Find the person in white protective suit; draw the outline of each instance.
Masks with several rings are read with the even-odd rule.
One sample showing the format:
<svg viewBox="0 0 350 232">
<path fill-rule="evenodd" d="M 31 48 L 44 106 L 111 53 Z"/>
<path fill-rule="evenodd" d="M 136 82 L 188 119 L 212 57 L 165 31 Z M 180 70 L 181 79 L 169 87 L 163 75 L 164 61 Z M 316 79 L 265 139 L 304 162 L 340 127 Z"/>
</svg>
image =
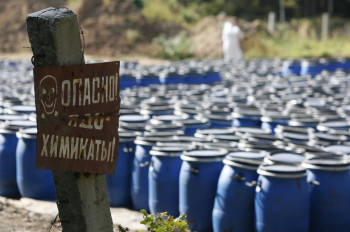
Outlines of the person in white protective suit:
<svg viewBox="0 0 350 232">
<path fill-rule="evenodd" d="M 243 37 L 243 34 L 239 27 L 234 23 L 230 22 L 225 22 L 223 29 L 222 35 L 223 45 L 223 49 L 224 59 L 228 60 L 233 59 L 242 59 L 243 57 L 243 53 L 240 45 L 240 41 Z"/>
</svg>

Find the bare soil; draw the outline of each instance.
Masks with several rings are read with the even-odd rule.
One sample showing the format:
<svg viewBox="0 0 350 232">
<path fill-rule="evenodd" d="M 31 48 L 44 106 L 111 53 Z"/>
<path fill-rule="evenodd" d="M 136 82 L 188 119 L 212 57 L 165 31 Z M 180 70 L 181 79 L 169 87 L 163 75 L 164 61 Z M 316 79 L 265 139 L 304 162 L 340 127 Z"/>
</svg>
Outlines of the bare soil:
<svg viewBox="0 0 350 232">
<path fill-rule="evenodd" d="M 3 232 L 45 232 L 52 231 L 50 232 L 61 231 L 54 226 L 59 226 L 59 222 L 53 225 L 50 231 L 51 224 L 50 224 L 53 219 L 50 215 L 44 215 L 36 213 L 31 212 L 21 208 L 18 208 L 8 203 L 0 202 L 0 231 Z"/>
</svg>

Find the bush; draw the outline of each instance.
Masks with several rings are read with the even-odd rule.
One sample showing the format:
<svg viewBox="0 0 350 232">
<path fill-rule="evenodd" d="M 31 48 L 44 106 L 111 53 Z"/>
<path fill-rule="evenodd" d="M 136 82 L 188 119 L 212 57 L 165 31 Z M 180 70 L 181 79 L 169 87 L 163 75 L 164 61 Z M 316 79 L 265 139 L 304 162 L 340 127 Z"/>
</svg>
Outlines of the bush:
<svg viewBox="0 0 350 232">
<path fill-rule="evenodd" d="M 148 214 L 144 209 L 140 211 L 143 215 L 143 220 L 139 223 L 145 225 L 148 227 L 148 232 L 184 232 L 188 230 L 188 226 L 186 220 L 186 215 L 182 214 L 177 218 L 174 219 L 172 215 L 167 215 L 167 212 L 159 213 L 155 216 L 151 214 Z M 118 231 L 121 232 L 127 232 L 130 230 L 127 228 L 125 228 L 120 225 L 118 225 Z"/>
<path fill-rule="evenodd" d="M 148 231 L 153 232 L 184 232 L 189 229 L 186 220 L 186 215 L 183 214 L 179 216 L 180 217 L 174 219 L 173 216 L 167 215 L 167 212 L 159 213 L 154 217 L 154 215 L 150 214 L 147 213 L 145 209 L 140 211 L 143 215 L 143 219 L 145 219 L 139 223 L 146 225 L 147 227 L 148 225 Z"/>
<path fill-rule="evenodd" d="M 184 32 L 182 32 L 177 35 L 173 37 L 169 38 L 167 38 L 163 35 L 161 35 L 154 39 L 154 43 L 155 42 L 162 46 L 162 48 L 159 54 L 159 57 L 163 59 L 176 60 L 180 60 L 188 58 L 192 56 L 193 54 L 191 45 L 190 41 Z"/>
</svg>

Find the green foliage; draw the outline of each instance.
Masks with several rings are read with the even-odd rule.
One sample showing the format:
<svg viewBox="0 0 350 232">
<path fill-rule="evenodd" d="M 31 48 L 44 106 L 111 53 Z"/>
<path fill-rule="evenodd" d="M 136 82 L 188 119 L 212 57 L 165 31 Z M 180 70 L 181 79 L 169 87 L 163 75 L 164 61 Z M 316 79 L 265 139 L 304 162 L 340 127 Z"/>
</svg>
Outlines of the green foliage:
<svg viewBox="0 0 350 232">
<path fill-rule="evenodd" d="M 126 32 L 126 37 L 128 41 L 132 44 L 133 44 L 141 40 L 142 38 L 142 36 L 139 31 L 131 29 L 127 29 Z"/>
<path fill-rule="evenodd" d="M 159 57 L 163 59 L 174 60 L 180 60 L 188 58 L 192 56 L 193 54 L 190 41 L 185 32 L 182 32 L 177 35 L 171 38 L 166 38 L 163 34 L 154 39 L 154 42 L 158 43 L 162 48 L 160 52 L 159 53 Z"/>
<path fill-rule="evenodd" d="M 67 0 L 67 3 L 70 4 L 80 3 L 82 0 Z"/>
<path fill-rule="evenodd" d="M 148 226 L 148 231 L 153 232 L 184 232 L 189 229 L 186 220 L 186 215 L 181 215 L 177 218 L 174 219 L 173 216 L 167 215 L 167 212 L 159 213 L 155 216 L 151 214 L 148 214 L 144 209 L 140 211 L 143 215 L 143 219 L 140 223 L 145 225 Z"/>
<path fill-rule="evenodd" d="M 161 20 L 175 22 L 177 21 L 178 15 L 179 10 L 178 9 L 179 5 L 175 2 L 172 0 L 147 0 L 144 5 L 142 12 L 145 17 L 151 20 Z"/>
<path fill-rule="evenodd" d="M 144 6 L 143 0 L 126 0 L 128 1 L 135 5 L 137 8 L 142 9 Z"/>
<path fill-rule="evenodd" d="M 271 35 L 266 32 L 266 28 L 262 28 L 257 35 L 247 38 L 243 42 L 244 46 L 243 47 L 245 58 L 254 58 L 277 57 L 286 58 L 290 57 L 294 58 L 307 57 L 348 57 L 350 53 L 350 44 L 346 36 L 339 36 L 338 30 L 331 33 L 329 39 L 324 42 L 320 39 L 320 32 L 315 28 L 320 28 L 319 20 L 308 20 L 305 19 L 297 21 L 293 21 L 289 24 L 277 24 L 275 34 Z M 342 33 L 346 33 L 343 29 L 347 27 L 342 27 Z M 346 32 L 350 34 L 350 29 Z"/>
</svg>

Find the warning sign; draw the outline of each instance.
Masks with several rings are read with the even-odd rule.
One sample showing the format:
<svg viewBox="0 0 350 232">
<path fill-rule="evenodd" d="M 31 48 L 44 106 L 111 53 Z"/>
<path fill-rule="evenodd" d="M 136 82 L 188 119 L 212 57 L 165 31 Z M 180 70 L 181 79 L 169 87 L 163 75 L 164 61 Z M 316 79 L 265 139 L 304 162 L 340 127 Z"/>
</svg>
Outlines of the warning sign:
<svg viewBox="0 0 350 232">
<path fill-rule="evenodd" d="M 109 62 L 105 63 L 91 64 L 72 66 L 34 68 L 34 83 L 38 130 L 37 141 L 37 145 L 36 164 L 38 168 L 56 170 L 60 170 L 91 173 L 110 174 L 114 173 L 118 152 L 118 128 L 120 103 L 119 88 L 119 62 Z"/>
</svg>

